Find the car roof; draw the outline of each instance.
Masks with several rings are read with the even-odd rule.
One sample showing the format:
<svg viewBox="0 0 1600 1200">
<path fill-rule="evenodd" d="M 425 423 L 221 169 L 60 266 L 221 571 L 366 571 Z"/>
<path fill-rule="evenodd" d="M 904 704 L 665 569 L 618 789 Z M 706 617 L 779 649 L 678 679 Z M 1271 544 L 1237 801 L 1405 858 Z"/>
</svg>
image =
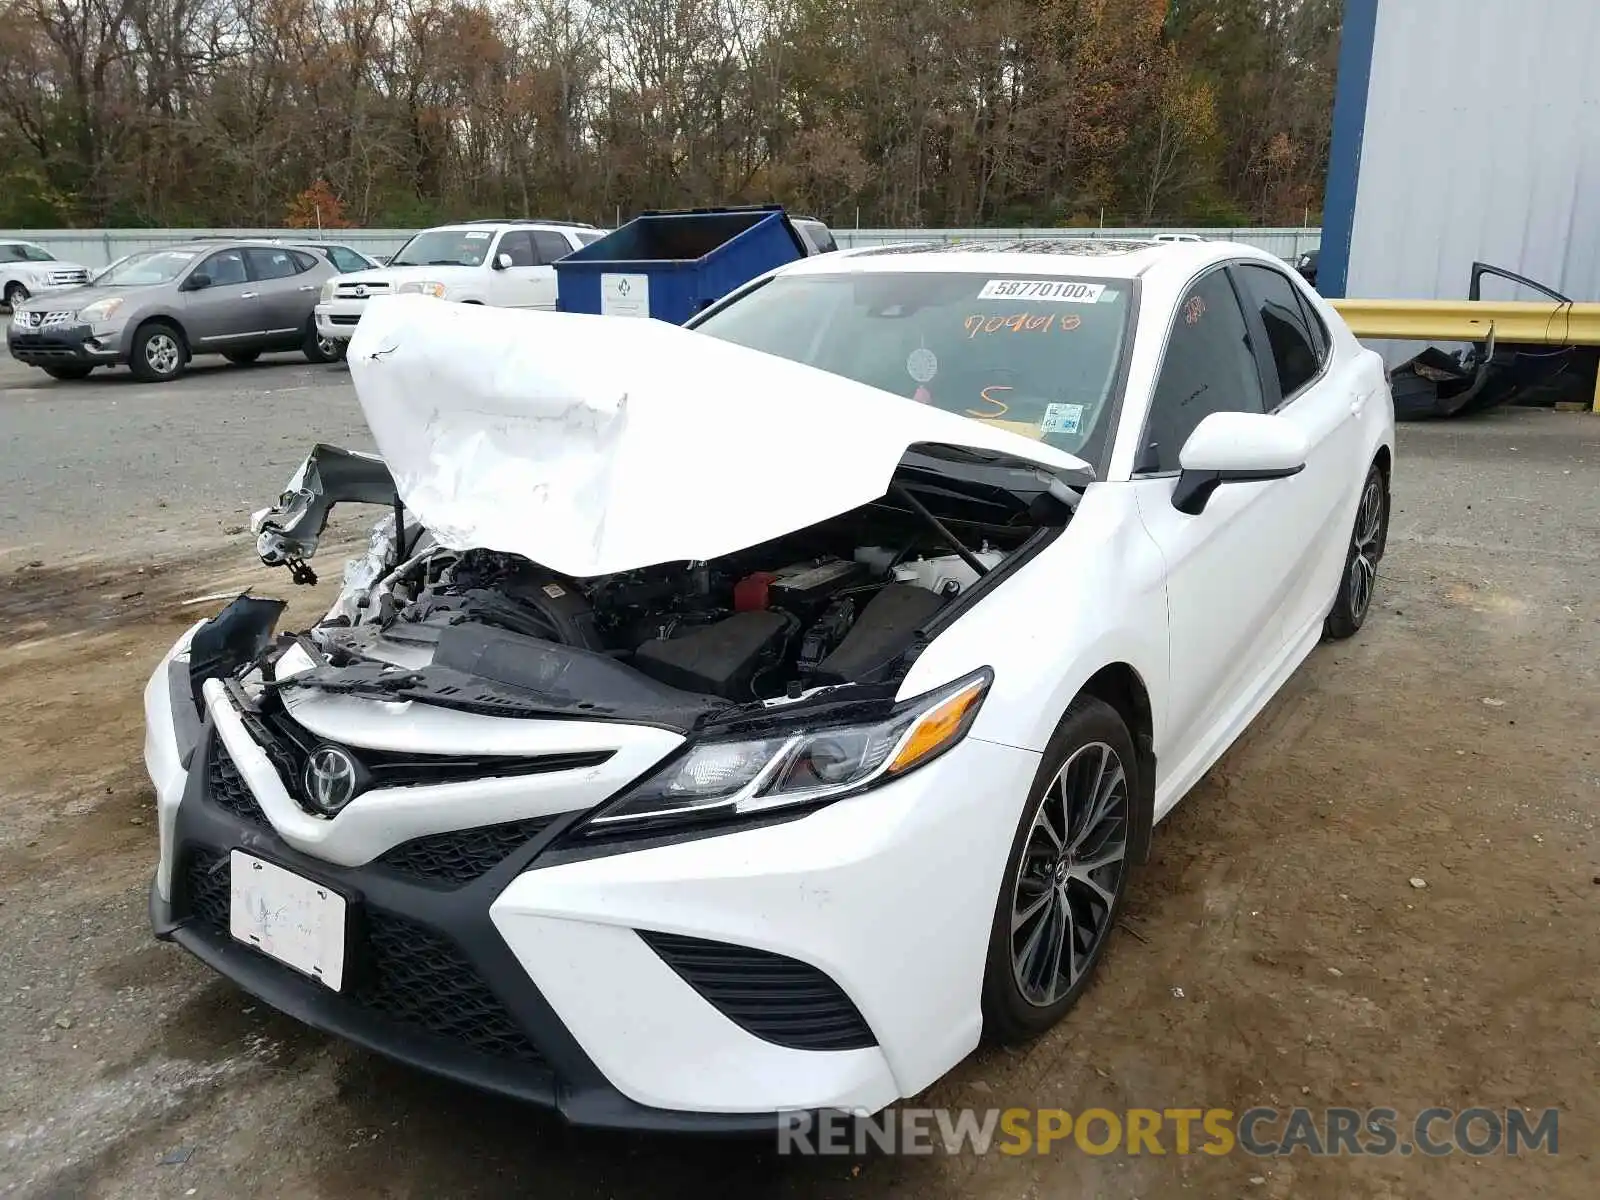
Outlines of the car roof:
<svg viewBox="0 0 1600 1200">
<path fill-rule="evenodd" d="M 955 243 L 912 242 L 848 250 L 802 259 L 779 270 L 780 274 L 959 272 L 1003 277 L 1010 273 L 1055 275 L 1110 279 L 1138 279 L 1153 271 L 1195 272 L 1211 263 L 1239 257 L 1270 258 L 1253 247 L 1233 243 L 1156 241 L 1152 239 L 1069 237 L 1057 238 L 973 240 Z"/>
</svg>

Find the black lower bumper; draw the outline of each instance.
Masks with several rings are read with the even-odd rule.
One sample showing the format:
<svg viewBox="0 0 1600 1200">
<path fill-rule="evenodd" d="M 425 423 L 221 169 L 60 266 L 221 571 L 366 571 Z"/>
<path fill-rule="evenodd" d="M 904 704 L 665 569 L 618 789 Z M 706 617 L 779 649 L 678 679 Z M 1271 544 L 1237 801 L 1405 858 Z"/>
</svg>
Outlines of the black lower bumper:
<svg viewBox="0 0 1600 1200">
<path fill-rule="evenodd" d="M 293 1018 L 404 1063 L 471 1086 L 554 1109 L 574 1125 L 649 1131 L 770 1134 L 779 1127 L 777 1113 L 723 1114 L 665 1110 L 639 1104 L 623 1095 L 606 1079 L 556 1015 L 494 927 L 488 913 L 493 900 L 559 830 L 557 822 L 477 877 L 450 885 L 406 872 L 418 857 L 387 855 L 363 867 L 343 868 L 299 853 L 276 836 L 246 792 L 228 785 L 231 766 L 208 724 L 193 761 L 174 830 L 175 854 L 170 903 L 151 886 L 150 919 L 156 937 L 175 942 L 242 988 Z M 228 926 L 228 864 L 234 848 L 273 862 L 345 895 L 349 923 L 344 984 L 338 992 L 232 938 Z"/>
<path fill-rule="evenodd" d="M 19 335 L 14 327 L 8 330 L 7 340 L 8 350 L 13 358 L 31 366 L 85 366 L 114 365 L 120 358 L 119 347 L 114 341 L 103 342 L 95 338 L 93 328 L 87 325 L 71 326 L 49 326 L 37 332 Z"/>
</svg>

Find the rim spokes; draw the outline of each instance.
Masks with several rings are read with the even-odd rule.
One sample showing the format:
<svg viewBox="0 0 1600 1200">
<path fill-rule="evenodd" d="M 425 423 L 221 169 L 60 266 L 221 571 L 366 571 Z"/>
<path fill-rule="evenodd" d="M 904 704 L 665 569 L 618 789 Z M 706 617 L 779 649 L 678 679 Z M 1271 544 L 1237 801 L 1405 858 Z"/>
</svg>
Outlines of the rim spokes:
<svg viewBox="0 0 1600 1200">
<path fill-rule="evenodd" d="M 1127 771 L 1115 750 L 1097 741 L 1073 753 L 1039 800 L 1014 880 L 1011 929 L 1014 980 L 1027 1002 L 1046 1007 L 1064 995 L 1078 980 L 1109 929 L 1111 912 L 1126 860 L 1128 820 Z"/>
</svg>

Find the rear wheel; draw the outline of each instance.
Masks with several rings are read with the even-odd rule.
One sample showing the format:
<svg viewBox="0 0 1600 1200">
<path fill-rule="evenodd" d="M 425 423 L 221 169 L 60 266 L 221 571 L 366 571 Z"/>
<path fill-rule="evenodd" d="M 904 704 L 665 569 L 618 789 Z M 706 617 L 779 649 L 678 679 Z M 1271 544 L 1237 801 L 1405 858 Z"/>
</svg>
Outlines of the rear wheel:
<svg viewBox="0 0 1600 1200">
<path fill-rule="evenodd" d="M 230 351 L 224 354 L 225 359 L 231 363 L 242 366 L 251 364 L 258 360 L 261 352 L 257 350 Z"/>
<path fill-rule="evenodd" d="M 1364 482 L 1342 577 L 1334 605 L 1325 623 L 1327 637 L 1335 639 L 1349 638 L 1360 630 L 1368 614 L 1375 589 L 1377 569 L 1385 548 L 1389 515 L 1389 496 L 1382 471 L 1375 463 L 1370 469 Z"/>
<path fill-rule="evenodd" d="M 22 303 L 29 299 L 30 294 L 25 286 L 19 283 L 12 283 L 6 286 L 4 293 L 5 306 L 13 311 Z"/>
<path fill-rule="evenodd" d="M 188 356 L 181 335 L 175 327 L 160 321 L 149 323 L 138 330 L 134 337 L 129 359 L 130 370 L 137 379 L 147 382 L 160 382 L 175 379 L 184 372 Z"/>
<path fill-rule="evenodd" d="M 1131 734 L 1115 709 L 1093 696 L 1080 696 L 1073 704 L 1047 746 L 1015 836 L 995 910 L 982 992 L 985 1033 L 1007 1043 L 1028 1040 L 1046 1031 L 1065 1015 L 1086 987 L 1114 925 L 1128 878 L 1128 850 L 1138 765 Z"/>
<path fill-rule="evenodd" d="M 88 377 L 92 370 L 92 366 L 82 365 L 51 365 L 42 367 L 46 374 L 57 380 L 80 380 Z"/>
</svg>

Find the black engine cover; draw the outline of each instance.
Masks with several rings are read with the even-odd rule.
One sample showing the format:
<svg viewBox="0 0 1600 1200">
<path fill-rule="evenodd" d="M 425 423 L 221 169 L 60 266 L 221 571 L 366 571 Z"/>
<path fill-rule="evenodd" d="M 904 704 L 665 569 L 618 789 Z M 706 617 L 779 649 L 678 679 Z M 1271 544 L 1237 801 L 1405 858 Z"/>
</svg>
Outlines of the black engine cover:
<svg viewBox="0 0 1600 1200">
<path fill-rule="evenodd" d="M 763 610 L 739 613 L 672 638 L 647 640 L 636 650 L 633 665 L 642 672 L 673 687 L 738 700 L 749 699 L 751 682 L 756 670 L 774 657 L 794 624 L 793 619 L 779 612 Z"/>
</svg>

